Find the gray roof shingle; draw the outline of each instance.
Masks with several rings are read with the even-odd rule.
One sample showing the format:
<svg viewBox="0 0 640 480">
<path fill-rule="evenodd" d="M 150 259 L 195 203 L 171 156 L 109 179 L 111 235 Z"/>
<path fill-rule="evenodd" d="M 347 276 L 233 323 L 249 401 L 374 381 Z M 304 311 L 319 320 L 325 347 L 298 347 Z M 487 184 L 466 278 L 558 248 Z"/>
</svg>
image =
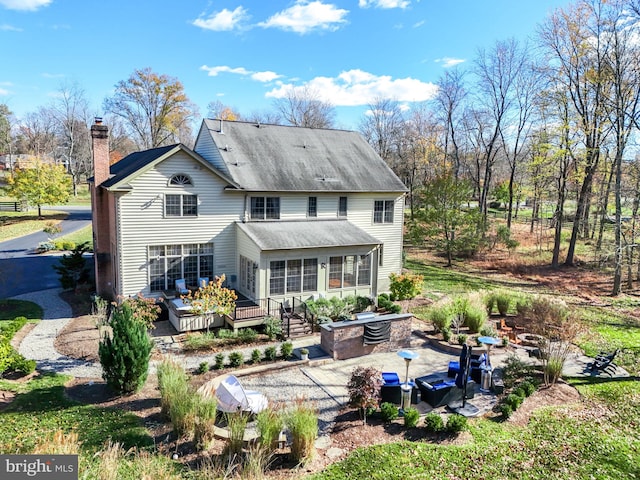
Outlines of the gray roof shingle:
<svg viewBox="0 0 640 480">
<path fill-rule="evenodd" d="M 272 221 L 241 223 L 237 223 L 238 228 L 247 234 L 261 250 L 303 249 L 353 246 L 373 246 L 383 243 L 347 220 L 314 220 L 312 221 Z"/>
<path fill-rule="evenodd" d="M 359 133 L 345 130 L 318 129 L 206 119 L 205 125 L 218 148 L 231 178 L 243 188 L 250 191 L 359 192 L 406 192 L 406 187 Z"/>
</svg>

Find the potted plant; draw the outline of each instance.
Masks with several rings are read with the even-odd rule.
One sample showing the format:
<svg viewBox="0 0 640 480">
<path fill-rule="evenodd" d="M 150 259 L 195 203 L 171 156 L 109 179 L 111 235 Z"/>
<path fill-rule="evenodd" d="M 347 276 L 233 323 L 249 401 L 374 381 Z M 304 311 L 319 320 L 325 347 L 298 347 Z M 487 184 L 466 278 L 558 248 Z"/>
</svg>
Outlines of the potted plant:
<svg viewBox="0 0 640 480">
<path fill-rule="evenodd" d="M 301 359 L 302 360 L 308 360 L 308 358 L 309 350 L 306 348 L 301 348 L 299 351 Z"/>
</svg>

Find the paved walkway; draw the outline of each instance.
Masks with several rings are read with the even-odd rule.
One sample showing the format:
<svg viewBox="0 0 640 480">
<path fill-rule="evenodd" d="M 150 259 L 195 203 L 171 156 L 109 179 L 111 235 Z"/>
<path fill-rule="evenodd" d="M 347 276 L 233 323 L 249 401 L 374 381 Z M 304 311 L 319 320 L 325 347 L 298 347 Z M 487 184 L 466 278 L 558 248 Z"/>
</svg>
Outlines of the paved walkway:
<svg viewBox="0 0 640 480">
<path fill-rule="evenodd" d="M 70 321 L 72 313 L 70 307 L 59 297 L 60 289 L 53 289 L 18 296 L 13 298 L 32 301 L 44 309 L 43 319 L 22 341 L 19 350 L 25 357 L 36 360 L 39 369 L 52 371 L 80 378 L 100 378 L 102 373 L 100 365 L 65 357 L 55 350 L 54 341 L 57 334 Z M 335 361 L 328 357 L 319 346 L 319 337 L 316 335 L 294 340 L 295 355 L 302 346 L 310 349 L 310 362 L 298 363 L 299 371 L 322 390 L 335 405 L 345 405 L 348 398 L 346 386 L 355 366 L 372 366 L 382 371 L 395 371 L 404 380 L 406 368 L 405 360 L 394 353 L 379 353 L 347 360 Z M 264 372 L 242 381 L 252 388 L 270 389 L 266 396 L 276 400 L 290 400 L 295 398 L 296 389 L 309 391 L 309 382 L 302 381 L 297 373 Z M 411 347 L 419 356 L 410 363 L 409 377 L 413 378 L 436 372 L 446 372 L 449 361 L 458 359 L 456 355 L 435 350 L 423 339 L 414 336 Z M 580 354 L 571 354 L 564 365 L 563 376 L 580 376 L 595 375 L 588 368 L 591 358 Z M 515 348 L 508 351 L 504 349 L 492 349 L 491 362 L 494 367 L 500 367 L 511 351 L 525 362 L 532 363 L 538 361 L 531 358 L 523 348 Z M 214 363 L 215 354 L 185 356 L 175 353 L 176 358 L 188 369 L 196 369 L 201 362 Z M 159 329 L 155 336 L 156 343 L 168 354 L 175 350 L 175 335 L 168 329 L 163 332 Z M 478 395 L 472 402 L 482 404 L 485 410 L 491 408 L 496 398 L 492 395 Z M 613 376 L 628 376 L 627 372 L 619 367 Z M 239 349 L 248 359 L 252 348 Z M 427 404 L 422 401 L 421 411 L 430 410 Z M 316 392 L 311 394 L 317 397 L 323 396 Z M 156 370 L 153 362 L 150 370 Z"/>
</svg>

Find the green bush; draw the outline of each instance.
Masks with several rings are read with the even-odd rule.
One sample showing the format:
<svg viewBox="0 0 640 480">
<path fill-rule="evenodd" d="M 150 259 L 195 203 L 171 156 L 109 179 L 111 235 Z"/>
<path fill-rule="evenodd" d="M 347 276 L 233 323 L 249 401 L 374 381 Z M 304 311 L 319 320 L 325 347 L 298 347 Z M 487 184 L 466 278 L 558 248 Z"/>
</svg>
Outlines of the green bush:
<svg viewBox="0 0 640 480">
<path fill-rule="evenodd" d="M 111 328 L 111 336 L 105 334 L 99 345 L 99 357 L 103 372 L 103 378 L 111 389 L 118 394 L 129 394 L 137 391 L 145 383 L 148 373 L 149 361 L 153 344 L 144 325 L 133 318 L 133 312 L 130 306 L 124 304 L 114 309 L 109 324 Z"/>
<path fill-rule="evenodd" d="M 524 399 L 525 398 L 527 397 L 525 390 L 520 386 L 517 387 L 512 390 L 512 393 Z"/>
<path fill-rule="evenodd" d="M 457 341 L 459 345 L 465 345 L 467 342 L 468 336 L 464 334 L 459 334 L 457 337 Z"/>
<path fill-rule="evenodd" d="M 445 306 L 434 307 L 430 309 L 428 315 L 428 319 L 433 325 L 436 332 L 442 332 L 446 330 L 450 329 L 451 323 L 451 312 L 449 307 L 445 305 Z"/>
<path fill-rule="evenodd" d="M 480 336 L 484 336 L 497 337 L 497 333 L 496 329 L 489 325 L 485 324 L 479 331 Z"/>
<path fill-rule="evenodd" d="M 220 328 L 217 333 L 218 338 L 221 339 L 236 339 L 238 338 L 238 334 L 234 331 L 230 329 L 224 328 Z"/>
<path fill-rule="evenodd" d="M 513 386 L 520 380 L 531 375 L 533 371 L 533 367 L 522 360 L 515 354 L 511 354 L 505 359 L 502 370 L 503 372 L 503 380 L 506 388 L 508 388 Z"/>
<path fill-rule="evenodd" d="M 6 323 L 0 327 L 0 336 L 6 337 L 7 340 L 11 340 L 13 337 L 28 321 L 26 317 L 21 316 L 17 317 L 11 321 Z"/>
<path fill-rule="evenodd" d="M 229 363 L 232 368 L 237 368 L 243 365 L 244 363 L 244 357 L 242 353 L 237 351 L 234 351 L 229 354 Z"/>
<path fill-rule="evenodd" d="M 292 356 L 294 347 L 292 343 L 290 342 L 285 342 L 280 345 L 280 351 L 282 358 L 287 359 L 288 359 Z"/>
<path fill-rule="evenodd" d="M 453 414 L 449 416 L 446 425 L 446 431 L 450 433 L 457 433 L 465 431 L 468 429 L 468 422 L 466 417 L 462 415 L 458 414 Z"/>
<path fill-rule="evenodd" d="M 265 360 L 270 361 L 274 361 L 277 357 L 277 350 L 275 346 L 269 346 L 264 349 L 264 356 Z"/>
<path fill-rule="evenodd" d="M 260 350 L 258 349 L 254 349 L 251 353 L 251 362 L 254 364 L 259 364 L 262 358 L 262 354 Z"/>
<path fill-rule="evenodd" d="M 493 311 L 496 301 L 496 297 L 494 292 L 489 292 L 484 295 L 484 303 L 487 310 L 488 315 L 492 315 Z"/>
<path fill-rule="evenodd" d="M 536 390 L 536 389 L 535 385 L 531 382 L 526 380 L 520 384 L 520 387 L 524 392 L 527 397 L 531 396 Z"/>
<path fill-rule="evenodd" d="M 241 342 L 244 343 L 251 343 L 255 341 L 257 337 L 257 332 L 251 328 L 244 328 L 240 330 L 239 329 L 238 335 L 237 335 Z"/>
<path fill-rule="evenodd" d="M 398 418 L 399 413 L 398 408 L 395 404 L 388 402 L 383 402 L 380 406 L 381 417 L 385 423 L 389 423 Z"/>
<path fill-rule="evenodd" d="M 404 300 L 413 298 L 420 294 L 424 279 L 422 275 L 406 273 L 399 275 L 391 272 L 390 277 L 390 284 L 391 298 L 395 300 Z"/>
<path fill-rule="evenodd" d="M 447 328 L 447 329 L 442 330 L 443 341 L 448 342 L 451 340 L 451 336 L 452 334 L 451 330 Z"/>
<path fill-rule="evenodd" d="M 299 464 L 303 464 L 314 456 L 315 448 L 315 442 L 318 432 L 318 421 L 316 409 L 306 401 L 301 400 L 296 402 L 295 407 L 288 414 L 285 421 L 291 435 L 292 440 L 291 445 L 291 454 L 295 462 Z"/>
<path fill-rule="evenodd" d="M 378 307 L 388 311 L 392 313 L 400 313 L 401 309 L 400 305 L 395 304 L 390 300 L 389 295 L 383 293 L 378 296 Z"/>
<path fill-rule="evenodd" d="M 282 334 L 282 321 L 274 316 L 269 316 L 265 318 L 263 325 L 263 332 L 268 336 L 269 341 L 273 341 L 275 338 L 279 338 Z"/>
<path fill-rule="evenodd" d="M 198 368 L 197 371 L 198 374 L 203 374 L 209 371 L 209 367 L 208 362 L 204 361 L 200 363 Z"/>
<path fill-rule="evenodd" d="M 440 432 L 444 430 L 444 422 L 442 418 L 439 414 L 434 412 L 429 412 L 425 417 L 424 423 L 425 429 L 429 432 L 436 433 Z"/>
<path fill-rule="evenodd" d="M 268 407 L 257 414 L 256 419 L 256 425 L 259 436 L 259 442 L 266 447 L 272 452 L 276 450 L 278 446 L 279 437 L 284 425 L 284 418 L 279 410 L 275 410 L 271 407 Z"/>
<path fill-rule="evenodd" d="M 75 242 L 67 240 L 66 240 L 62 242 L 62 250 L 68 251 L 72 251 L 76 246 Z"/>
<path fill-rule="evenodd" d="M 220 370 L 224 368 L 225 366 L 225 354 L 223 353 L 219 353 L 215 355 L 215 359 L 214 364 L 213 366 L 214 370 Z"/>
<path fill-rule="evenodd" d="M 499 408 L 502 415 L 505 419 L 509 418 L 513 413 L 513 410 L 511 406 L 505 403 L 502 403 Z"/>
<path fill-rule="evenodd" d="M 524 398 L 520 396 L 513 393 L 510 393 L 505 399 L 505 404 L 509 405 L 512 409 L 514 411 L 515 411 L 519 408 L 522 403 L 524 399 Z"/>
<path fill-rule="evenodd" d="M 62 288 L 66 290 L 76 289 L 78 285 L 88 283 L 90 278 L 90 273 L 89 266 L 83 255 L 91 250 L 89 243 L 85 242 L 76 246 L 70 254 L 64 254 L 60 260 L 58 265 L 53 266 L 54 270 L 58 273 Z"/>
<path fill-rule="evenodd" d="M 349 406 L 356 408 L 363 414 L 364 423 L 366 423 L 366 417 L 369 409 L 377 407 L 380 395 L 380 391 L 382 384 L 382 379 L 381 372 L 373 367 L 358 366 L 353 370 L 347 385 L 347 389 L 349 396 Z"/>
<path fill-rule="evenodd" d="M 158 317 L 161 312 L 161 308 L 155 298 L 146 298 L 140 292 L 135 296 L 125 298 L 122 302 L 122 304 L 126 304 L 131 308 L 134 320 L 143 324 L 147 329 L 151 329 L 155 328 L 154 322 L 157 321 Z"/>
<path fill-rule="evenodd" d="M 502 291 L 497 292 L 495 297 L 496 303 L 497 308 L 500 315 L 505 316 L 509 311 L 512 300 L 510 293 Z"/>
<path fill-rule="evenodd" d="M 487 312 L 485 308 L 481 306 L 473 304 L 470 304 L 467 310 L 465 318 L 465 323 L 468 328 L 470 333 L 477 333 L 484 326 L 486 322 L 488 317 Z"/>
<path fill-rule="evenodd" d="M 409 407 L 404 412 L 404 423 L 405 427 L 410 428 L 414 428 L 417 426 L 420 416 L 419 411 L 413 407 Z"/>
</svg>

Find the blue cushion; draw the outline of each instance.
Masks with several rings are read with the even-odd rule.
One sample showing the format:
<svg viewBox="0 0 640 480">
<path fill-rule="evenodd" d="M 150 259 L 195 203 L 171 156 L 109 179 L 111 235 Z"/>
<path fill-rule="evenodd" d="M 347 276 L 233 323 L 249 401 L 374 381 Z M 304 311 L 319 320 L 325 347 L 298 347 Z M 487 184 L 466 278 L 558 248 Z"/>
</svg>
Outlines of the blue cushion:
<svg viewBox="0 0 640 480">
<path fill-rule="evenodd" d="M 382 374 L 383 380 L 385 385 L 398 385 L 400 382 L 398 374 L 394 372 L 382 372 Z"/>
</svg>

